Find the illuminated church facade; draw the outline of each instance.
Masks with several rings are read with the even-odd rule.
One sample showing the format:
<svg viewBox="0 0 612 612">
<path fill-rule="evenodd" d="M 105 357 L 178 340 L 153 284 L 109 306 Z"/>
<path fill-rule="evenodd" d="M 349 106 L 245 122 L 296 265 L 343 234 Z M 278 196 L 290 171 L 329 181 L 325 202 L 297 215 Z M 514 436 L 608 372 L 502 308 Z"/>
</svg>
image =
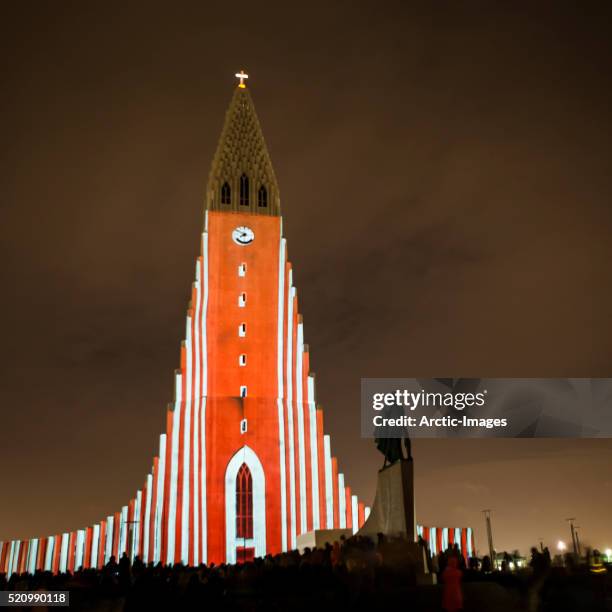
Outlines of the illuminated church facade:
<svg viewBox="0 0 612 612">
<path fill-rule="evenodd" d="M 349 529 L 357 533 L 370 511 L 350 490 L 331 451 L 330 437 L 324 433 L 323 411 L 316 403 L 314 375 L 310 372 L 309 353 L 282 225 L 278 184 L 249 91 L 242 76 L 229 105 L 206 189 L 205 219 L 180 356 L 180 369 L 175 372 L 174 402 L 167 410 L 167 426 L 159 441 L 159 451 L 141 488 L 122 510 L 86 528 L 44 538 L 0 543 L 0 573 L 47 570 L 55 573 L 105 565 L 113 555 L 117 560 L 123 553 L 154 563 L 196 565 L 203 563 L 235 563 L 296 548 L 298 535 L 320 529 Z M 472 544 L 472 535 L 449 530 L 445 540 Z"/>
</svg>

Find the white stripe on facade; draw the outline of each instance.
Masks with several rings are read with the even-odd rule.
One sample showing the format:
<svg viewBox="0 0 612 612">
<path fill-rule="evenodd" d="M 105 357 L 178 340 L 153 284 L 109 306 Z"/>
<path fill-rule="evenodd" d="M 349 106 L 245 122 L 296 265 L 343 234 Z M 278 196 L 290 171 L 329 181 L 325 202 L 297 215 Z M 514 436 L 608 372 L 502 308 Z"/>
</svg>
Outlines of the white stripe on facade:
<svg viewBox="0 0 612 612">
<path fill-rule="evenodd" d="M 325 484 L 326 513 L 327 517 L 327 529 L 334 529 L 334 496 L 333 475 L 331 453 L 331 443 L 329 435 L 324 435 L 323 439 L 324 443 L 324 452 Z"/>
<path fill-rule="evenodd" d="M 192 497 L 193 513 L 193 534 L 191 534 L 193 545 L 193 562 L 194 566 L 199 565 L 199 550 L 200 546 L 199 523 L 199 506 L 200 502 L 199 495 L 198 461 L 199 453 L 200 412 L 201 400 L 198 398 L 194 398 L 194 422 L 192 423 L 193 433 L 193 451 L 191 455 L 192 459 L 193 487 Z"/>
<path fill-rule="evenodd" d="M 161 561 L 162 528 L 162 524 L 164 497 L 165 478 L 167 433 L 160 435 L 160 445 L 158 466 L 157 481 L 156 506 L 154 513 L 154 541 L 149 545 L 153 546 L 153 560 L 156 564 Z"/>
<path fill-rule="evenodd" d="M 134 523 L 131 525 L 132 533 L 132 540 L 130 556 L 132 561 L 133 561 L 137 554 L 140 547 L 140 539 L 141 517 L 142 495 L 142 491 L 138 489 L 136 496 L 134 507 L 134 515 L 133 519 Z"/>
<path fill-rule="evenodd" d="M 55 537 L 51 536 L 47 538 L 47 545 L 44 562 L 44 571 L 51 571 L 52 569 L 53 553 L 55 541 Z"/>
<path fill-rule="evenodd" d="M 435 527 L 431 527 L 429 537 L 430 549 L 430 553 L 433 555 L 443 551 L 437 551 L 437 531 Z M 447 546 L 444 545 L 444 531 L 442 537 L 443 538 L 442 547 L 443 550 L 446 550 Z"/>
<path fill-rule="evenodd" d="M 36 562 L 38 550 L 39 543 L 39 539 L 31 539 L 28 549 L 28 561 L 26 571 L 31 574 L 34 574 L 36 570 Z"/>
<path fill-rule="evenodd" d="M 285 420 L 284 414 L 283 397 L 284 390 L 283 381 L 284 374 L 283 369 L 284 335 L 283 327 L 284 321 L 284 303 L 286 242 L 282 235 L 282 227 L 279 246 L 278 296 L 278 319 L 277 342 L 277 361 L 278 397 L 277 401 L 278 413 L 279 441 L 279 461 L 281 512 L 281 548 L 283 552 L 287 551 L 287 518 L 286 495 Z"/>
<path fill-rule="evenodd" d="M 112 515 L 107 517 L 106 532 L 105 536 L 106 540 L 105 545 L 105 551 L 104 564 L 108 563 L 112 554 L 113 536 L 114 518 Z"/>
<path fill-rule="evenodd" d="M 346 520 L 347 516 L 346 503 L 346 493 L 344 483 L 344 476 L 341 472 L 338 475 L 338 493 L 339 501 L 338 499 L 340 529 L 347 528 Z"/>
<path fill-rule="evenodd" d="M 119 558 L 121 557 L 124 552 L 127 552 L 127 535 L 129 526 L 128 521 L 128 506 L 123 506 L 121 510 L 120 518 L 118 554 Z"/>
<path fill-rule="evenodd" d="M 76 534 L 75 559 L 74 565 L 74 569 L 77 570 L 83 566 L 84 557 L 85 539 L 86 534 L 85 530 L 78 530 Z"/>
<path fill-rule="evenodd" d="M 475 556 L 474 555 L 474 553 L 472 549 L 472 528 L 468 527 L 466 531 L 467 551 L 469 557 Z"/>
<path fill-rule="evenodd" d="M 309 375 L 307 380 L 308 384 L 308 402 L 309 414 L 310 436 L 311 472 L 312 496 L 313 529 L 320 529 L 319 485 L 318 456 L 318 445 L 317 428 L 316 407 L 314 377 Z"/>
<path fill-rule="evenodd" d="M 99 550 L 100 538 L 99 539 L 100 531 L 100 524 L 93 525 L 92 532 L 91 554 L 90 561 L 90 566 L 93 568 L 98 568 L 98 554 Z"/>
<path fill-rule="evenodd" d="M 204 397 L 207 395 L 207 312 L 209 293 L 208 247 L 208 235 L 205 231 L 202 236 L 202 272 L 201 285 L 203 289 L 202 301 L 200 317 L 199 332 L 201 336 L 202 351 L 201 356 L 201 396 Z"/>
<path fill-rule="evenodd" d="M 293 414 L 293 402 L 292 398 L 293 390 L 292 386 L 293 366 L 293 300 L 292 273 L 289 269 L 288 280 L 287 319 L 287 352 L 286 367 L 287 389 L 286 401 L 288 430 L 289 436 L 289 465 L 290 511 L 290 549 L 296 548 L 297 535 L 296 516 L 295 449 Z"/>
<path fill-rule="evenodd" d="M 194 445 L 192 456 L 193 492 L 194 522 L 193 527 L 194 531 L 192 535 L 194 555 L 193 560 L 195 566 L 199 565 L 200 551 L 200 512 L 199 477 L 200 435 L 201 380 L 201 350 L 200 343 L 201 333 L 200 329 L 201 323 L 201 265 L 199 260 L 196 265 L 196 281 L 194 285 L 196 296 L 196 301 L 194 315 L 194 335 L 193 339 L 195 360 L 194 385 L 194 397 L 192 398 L 194 409 L 193 435 Z"/>
<path fill-rule="evenodd" d="M 61 537 L 61 541 L 59 569 L 60 573 L 65 573 L 67 569 L 68 554 L 69 534 L 64 532 Z"/>
<path fill-rule="evenodd" d="M 13 566 L 14 550 L 19 541 L 15 540 L 13 540 L 10 544 L 10 549 L 7 567 L 7 577 L 11 576 L 13 572 Z"/>
<path fill-rule="evenodd" d="M 207 563 L 208 556 L 207 543 L 207 502 L 206 463 L 206 406 L 207 398 L 202 396 L 201 401 L 200 419 L 201 425 L 200 429 L 201 443 L 201 474 L 200 489 L 201 509 L 200 530 L 201 540 L 200 563 Z"/>
<path fill-rule="evenodd" d="M 298 423 L 298 453 L 300 477 L 299 482 L 300 522 L 300 533 L 306 533 L 307 529 L 307 508 L 305 446 L 304 417 L 303 386 L 303 325 L 298 322 L 297 329 L 296 364 L 295 368 L 296 376 L 296 403 Z"/>
<path fill-rule="evenodd" d="M 351 499 L 352 513 L 352 529 L 354 534 L 358 532 L 359 527 L 358 506 L 358 499 L 356 495 L 352 495 Z"/>
<path fill-rule="evenodd" d="M 181 412 L 182 376 L 178 372 L 175 377 L 175 401 L 173 415 L 173 425 L 171 445 L 171 457 L 169 491 L 169 505 L 167 529 L 168 534 L 166 564 L 174 564 L 175 560 L 175 546 L 176 524 L 177 502 L 178 473 L 179 451 L 180 416 Z"/>
<path fill-rule="evenodd" d="M 208 235 L 205 230 L 202 239 L 202 266 L 203 302 L 201 307 L 200 326 L 202 351 L 201 356 L 201 390 L 200 395 L 201 399 L 200 422 L 200 441 L 201 465 L 200 484 L 201 516 L 199 530 L 200 528 L 202 547 L 201 545 L 200 563 L 207 563 L 207 497 L 206 466 L 206 406 L 207 384 L 207 313 L 209 290 L 208 247 Z M 208 221 L 208 215 L 206 211 L 206 230 Z"/>
<path fill-rule="evenodd" d="M 145 507 L 143 531 L 143 538 L 142 559 L 144 563 L 148 563 L 149 553 L 150 530 L 151 520 L 151 511 L 153 487 L 153 478 L 152 474 L 148 474 L 146 484 L 146 494 Z"/>
<path fill-rule="evenodd" d="M 191 317 L 188 316 L 186 326 L 185 357 L 185 373 L 186 377 L 185 392 L 185 400 L 180 408 L 184 411 L 183 452 L 183 469 L 181 521 L 181 559 L 183 564 L 187 565 L 189 561 L 189 522 L 191 469 L 191 424 L 192 390 L 192 344 Z"/>
</svg>

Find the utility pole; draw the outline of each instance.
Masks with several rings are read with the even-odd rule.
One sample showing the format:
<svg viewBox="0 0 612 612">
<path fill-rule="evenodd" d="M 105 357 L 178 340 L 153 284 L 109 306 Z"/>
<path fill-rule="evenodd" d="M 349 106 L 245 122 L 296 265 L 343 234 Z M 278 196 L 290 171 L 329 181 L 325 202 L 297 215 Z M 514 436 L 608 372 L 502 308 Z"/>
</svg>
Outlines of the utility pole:
<svg viewBox="0 0 612 612">
<path fill-rule="evenodd" d="M 496 569 L 496 565 L 495 552 L 493 544 L 493 540 L 491 522 L 491 509 L 486 509 L 482 511 L 484 513 L 485 517 L 487 532 L 488 544 L 489 550 L 489 554 L 491 562 L 493 569 Z"/>
<path fill-rule="evenodd" d="M 577 552 L 579 557 L 581 557 L 582 553 L 581 552 L 581 546 L 578 533 L 579 526 L 574 526 L 575 535 L 576 541 Z"/>
<path fill-rule="evenodd" d="M 544 552 L 543 538 L 539 537 L 541 538 L 538 538 L 539 544 L 540 544 L 540 548 L 541 552 Z"/>
<path fill-rule="evenodd" d="M 572 540 L 573 547 L 573 551 L 575 555 L 579 555 L 576 536 L 574 525 L 575 517 L 571 518 L 567 518 L 566 520 L 568 523 L 569 521 Z"/>
</svg>

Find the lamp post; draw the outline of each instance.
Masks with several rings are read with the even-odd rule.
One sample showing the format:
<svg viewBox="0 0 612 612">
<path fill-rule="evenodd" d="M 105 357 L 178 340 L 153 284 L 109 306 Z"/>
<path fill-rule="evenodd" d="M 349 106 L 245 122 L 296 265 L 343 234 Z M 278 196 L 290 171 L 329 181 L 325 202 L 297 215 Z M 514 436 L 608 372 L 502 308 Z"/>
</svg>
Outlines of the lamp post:
<svg viewBox="0 0 612 612">
<path fill-rule="evenodd" d="M 574 530 L 576 543 L 576 547 L 578 556 L 581 557 L 581 546 L 578 533 L 579 526 L 574 526 Z"/>
</svg>

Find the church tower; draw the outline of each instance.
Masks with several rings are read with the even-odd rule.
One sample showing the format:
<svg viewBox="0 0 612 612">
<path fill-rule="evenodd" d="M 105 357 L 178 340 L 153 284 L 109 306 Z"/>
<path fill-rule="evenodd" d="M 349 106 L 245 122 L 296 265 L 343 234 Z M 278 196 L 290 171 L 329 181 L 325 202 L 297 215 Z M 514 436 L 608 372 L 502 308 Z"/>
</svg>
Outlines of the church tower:
<svg viewBox="0 0 612 612">
<path fill-rule="evenodd" d="M 206 194 L 206 223 L 203 245 L 206 273 L 206 391 L 206 483 L 207 559 L 233 562 L 296 548 L 298 535 L 317 529 L 330 527 L 359 528 L 366 512 L 344 485 L 342 474 L 335 474 L 331 455 L 326 458 L 322 411 L 316 407 L 314 377 L 310 374 L 308 353 L 282 227 L 279 189 L 272 163 L 244 76 L 231 99 L 209 176 Z M 338 521 L 333 520 L 334 493 L 337 489 Z M 340 487 L 333 483 L 334 476 L 340 479 Z"/>
</svg>

